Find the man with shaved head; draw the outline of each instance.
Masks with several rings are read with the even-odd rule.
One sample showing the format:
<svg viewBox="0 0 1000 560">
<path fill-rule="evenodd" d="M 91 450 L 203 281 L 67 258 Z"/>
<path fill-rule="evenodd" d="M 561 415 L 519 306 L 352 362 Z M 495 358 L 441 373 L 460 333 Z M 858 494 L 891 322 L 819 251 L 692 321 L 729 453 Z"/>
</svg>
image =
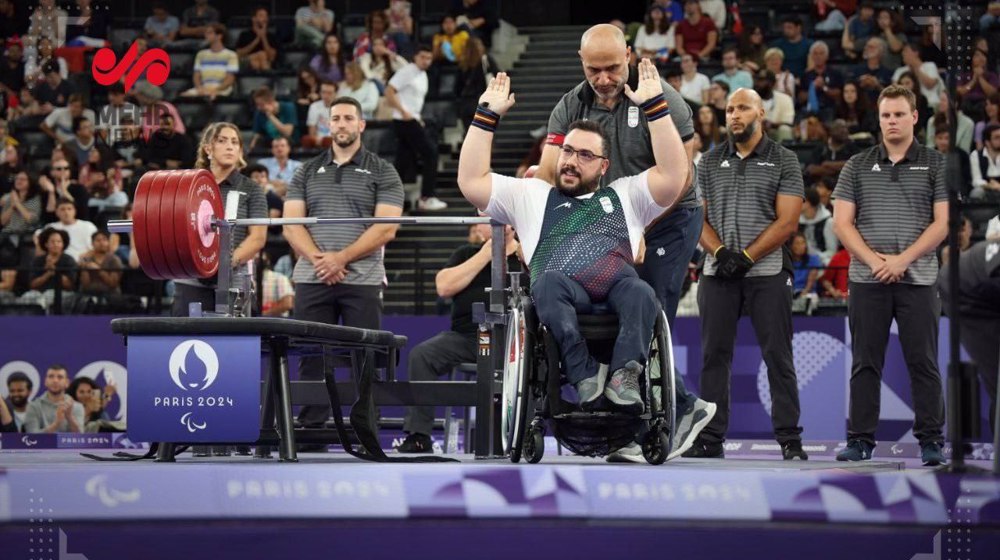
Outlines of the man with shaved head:
<svg viewBox="0 0 1000 560">
<path fill-rule="evenodd" d="M 685 456 L 722 458 L 729 417 L 731 367 L 738 321 L 744 308 L 749 313 L 767 370 L 773 429 L 784 459 L 808 459 L 801 445 L 800 409 L 792 348 L 792 284 L 791 263 L 784 260 L 782 246 L 797 229 L 804 196 L 803 180 L 796 154 L 762 134 L 765 111 L 758 92 L 741 88 L 732 93 L 725 112 L 729 139 L 701 157 L 697 174 L 706 209 L 700 243 L 708 255 L 697 295 L 700 309 L 703 365 L 701 376 L 701 394 L 718 405 L 718 412 Z"/>
<path fill-rule="evenodd" d="M 552 184 L 562 170 L 557 165 L 561 147 L 572 122 L 583 119 L 594 121 L 602 125 L 610 140 L 609 166 L 601 181 L 604 186 L 623 177 L 637 175 L 655 164 L 648 122 L 641 108 L 625 94 L 626 83 L 634 90 L 637 86 L 638 71 L 628 65 L 631 52 L 620 29 L 610 24 L 592 26 L 582 36 L 579 54 L 586 79 L 563 96 L 550 115 L 547 140 L 536 176 Z M 661 79 L 663 94 L 671 110 L 671 118 L 685 146 L 687 161 L 671 163 L 678 172 L 688 176 L 686 187 L 680 199 L 646 230 L 644 260 L 638 268 L 639 276 L 652 286 L 668 320 L 672 325 L 688 265 L 700 235 L 703 212 L 700 198 L 688 170 L 694 151 L 692 140 L 695 134 L 691 110 L 677 90 Z M 677 396 L 679 417 L 672 455 L 677 455 L 690 446 L 699 431 L 714 414 L 714 406 L 687 391 L 678 374 Z M 640 447 L 634 443 L 614 458 L 643 461 Z"/>
</svg>

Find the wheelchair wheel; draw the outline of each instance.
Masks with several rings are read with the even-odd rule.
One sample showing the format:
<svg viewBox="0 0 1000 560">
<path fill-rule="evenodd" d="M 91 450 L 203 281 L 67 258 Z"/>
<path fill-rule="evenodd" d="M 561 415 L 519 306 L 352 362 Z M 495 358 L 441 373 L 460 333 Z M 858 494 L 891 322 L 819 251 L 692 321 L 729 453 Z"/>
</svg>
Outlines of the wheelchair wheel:
<svg viewBox="0 0 1000 560">
<path fill-rule="evenodd" d="M 671 441 L 670 436 L 667 431 L 661 428 L 654 428 L 647 433 L 642 445 L 643 456 L 648 463 L 652 465 L 661 465 L 666 459 L 668 455 Z"/>
<path fill-rule="evenodd" d="M 542 429 L 534 425 L 525 436 L 523 452 L 525 458 L 529 463 L 534 464 L 539 463 L 544 454 L 544 435 Z"/>
<path fill-rule="evenodd" d="M 503 401 L 501 409 L 501 435 L 504 452 L 509 455 L 512 462 L 516 463 L 521 459 L 529 397 L 529 384 L 530 370 L 533 366 L 532 333 L 528 332 L 525 305 L 531 305 L 522 298 L 511 309 L 507 329 L 502 390 Z"/>
<path fill-rule="evenodd" d="M 665 457 L 670 454 L 675 435 L 677 406 L 676 399 L 676 373 L 670 328 L 664 312 L 660 311 L 657 317 L 654 332 L 653 346 L 650 353 L 650 377 L 652 409 L 654 419 L 662 417 L 661 429 L 666 436 Z"/>
</svg>

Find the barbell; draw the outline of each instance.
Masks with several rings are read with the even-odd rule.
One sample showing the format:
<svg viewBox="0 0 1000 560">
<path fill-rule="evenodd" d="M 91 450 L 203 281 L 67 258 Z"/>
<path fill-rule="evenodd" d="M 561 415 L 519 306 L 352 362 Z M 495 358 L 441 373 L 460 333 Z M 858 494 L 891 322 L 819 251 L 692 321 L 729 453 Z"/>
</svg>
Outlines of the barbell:
<svg viewBox="0 0 1000 560">
<path fill-rule="evenodd" d="M 113 233 L 132 233 L 132 240 L 142 269 L 152 279 L 208 278 L 216 274 L 220 263 L 220 236 L 231 232 L 231 226 L 337 225 L 341 224 L 464 225 L 492 223 L 489 217 L 425 217 L 421 216 L 330 218 L 305 217 L 297 218 L 259 218 L 225 219 L 221 192 L 211 172 L 203 169 L 154 171 L 145 173 L 137 184 L 134 196 L 132 220 L 109 220 L 107 229 Z M 226 233 L 219 230 L 228 225 Z"/>
</svg>

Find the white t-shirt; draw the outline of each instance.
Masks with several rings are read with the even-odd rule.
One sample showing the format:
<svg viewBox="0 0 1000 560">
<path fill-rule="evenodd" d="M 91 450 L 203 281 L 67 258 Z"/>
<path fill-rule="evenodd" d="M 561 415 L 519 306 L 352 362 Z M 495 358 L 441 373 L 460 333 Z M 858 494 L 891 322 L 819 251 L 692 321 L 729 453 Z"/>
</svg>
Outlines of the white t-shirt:
<svg viewBox="0 0 1000 560">
<path fill-rule="evenodd" d="M 306 122 L 308 127 L 317 126 L 316 133 L 320 138 L 328 137 L 330 132 L 329 125 L 329 107 L 327 107 L 322 99 L 312 102 L 309 108 Z"/>
<path fill-rule="evenodd" d="M 491 198 L 483 213 L 498 221 L 512 226 L 517 233 L 526 262 L 530 262 L 539 242 L 550 191 L 554 186 L 538 178 L 519 179 L 493 173 Z M 633 258 L 637 257 L 640 243 L 646 226 L 665 212 L 667 208 L 659 206 L 653 199 L 648 186 L 648 170 L 637 175 L 624 177 L 613 182 L 607 188 L 615 190 L 622 203 L 628 229 Z M 592 197 L 594 192 L 577 198 L 583 199 Z"/>
<path fill-rule="evenodd" d="M 92 235 L 99 230 L 93 223 L 85 220 L 76 220 L 76 222 L 70 225 L 66 225 L 60 222 L 56 222 L 47 226 L 57 230 L 65 231 L 69 237 L 69 246 L 65 249 L 65 253 L 74 259 L 78 261 L 81 255 L 92 249 Z"/>
<path fill-rule="evenodd" d="M 689 81 L 682 75 L 682 84 L 680 92 L 683 97 L 691 101 L 702 104 L 703 102 L 702 92 L 710 88 L 711 84 L 709 78 L 705 75 L 701 73 L 696 73 L 695 77 Z"/>
<path fill-rule="evenodd" d="M 935 108 L 940 104 L 940 94 L 944 89 L 944 84 L 940 76 L 939 70 L 934 62 L 928 61 L 921 64 L 920 71 L 926 75 L 938 78 L 934 88 L 926 88 L 918 78 L 917 80 L 920 90 L 927 100 L 930 107 Z M 896 69 L 892 77 L 894 83 L 898 81 L 901 75 L 910 70 L 910 67 L 904 65 Z"/>
<path fill-rule="evenodd" d="M 334 12 L 329 9 L 325 9 L 315 11 L 309 6 L 304 6 L 297 9 L 294 16 L 297 25 L 308 25 L 312 26 L 312 23 L 308 21 L 318 16 L 325 21 L 328 21 L 332 24 L 334 20 Z"/>
<path fill-rule="evenodd" d="M 659 51 L 663 49 L 668 49 L 672 52 L 675 48 L 675 32 L 676 24 L 671 24 L 666 33 L 657 33 L 647 34 L 644 26 L 640 26 L 634 43 L 634 47 L 636 51 L 642 50 Z"/>
<path fill-rule="evenodd" d="M 74 137 L 72 129 L 73 116 L 70 112 L 69 107 L 61 107 L 53 110 L 43 121 L 46 126 L 53 130 L 61 143 L 70 142 Z M 96 127 L 97 125 L 95 113 L 92 109 L 84 108 L 81 116 L 85 117 Z"/>
<path fill-rule="evenodd" d="M 420 117 L 428 89 L 428 80 L 426 72 L 413 63 L 409 64 L 397 72 L 390 80 L 388 84 L 396 90 L 402 106 L 415 118 Z M 393 120 L 402 120 L 402 113 L 394 108 L 392 116 Z"/>
</svg>

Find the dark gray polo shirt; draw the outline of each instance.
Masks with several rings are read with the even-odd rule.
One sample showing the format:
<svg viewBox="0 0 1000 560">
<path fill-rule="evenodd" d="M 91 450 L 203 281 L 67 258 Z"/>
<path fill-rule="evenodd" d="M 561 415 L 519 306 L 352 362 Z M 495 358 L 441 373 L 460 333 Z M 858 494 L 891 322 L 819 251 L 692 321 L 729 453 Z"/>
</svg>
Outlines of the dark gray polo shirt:
<svg viewBox="0 0 1000 560">
<path fill-rule="evenodd" d="M 620 178 L 639 174 L 655 165 L 648 125 L 644 112 L 623 94 L 620 101 L 611 110 L 599 103 L 589 83 L 585 80 L 573 89 L 566 93 L 551 113 L 548 124 L 548 142 L 560 145 L 571 123 L 581 119 L 593 120 L 601 124 L 609 136 L 611 151 L 608 155 L 610 165 L 601 183 L 605 186 Z M 669 105 L 672 118 L 681 138 L 685 142 L 694 136 L 695 131 L 690 108 L 681 95 L 671 86 L 661 79 L 665 98 Z M 701 203 L 696 181 L 676 206 L 681 207 L 699 207 Z M 683 171 L 683 165 L 677 171 Z"/>
<path fill-rule="evenodd" d="M 934 203 L 948 199 L 945 183 L 945 156 L 937 151 L 920 145 L 914 140 L 903 159 L 893 165 L 883 144 L 868 149 L 850 158 L 842 170 L 832 197 L 856 205 L 855 226 L 866 243 L 872 250 L 885 254 L 899 254 L 912 245 L 932 222 Z M 912 263 L 900 282 L 918 285 L 933 285 L 937 279 L 938 265 L 936 253 L 930 252 Z M 852 258 L 848 276 L 851 282 L 877 283 L 870 268 L 857 258 Z"/>
<path fill-rule="evenodd" d="M 342 165 L 334 164 L 332 149 L 326 150 L 297 169 L 289 185 L 286 200 L 306 201 L 306 216 L 324 218 L 342 218 L 373 217 L 376 205 L 381 204 L 403 207 L 404 193 L 399 175 L 393 166 L 362 146 L 348 162 Z M 322 252 L 339 251 L 354 243 L 370 226 L 369 224 L 306 225 L 315 243 Z M 377 286 L 382 285 L 385 275 L 382 249 L 350 263 L 343 284 Z M 296 264 L 292 278 L 294 283 L 321 283 L 309 259 L 301 257 Z"/>
<path fill-rule="evenodd" d="M 776 218 L 776 199 L 779 194 L 804 197 L 804 186 L 799 163 L 795 153 L 768 138 L 765 134 L 752 151 L 744 159 L 739 156 L 734 142 L 727 140 L 703 156 L 698 165 L 698 178 L 702 194 L 707 204 L 706 220 L 718 234 L 725 246 L 736 251 L 745 250 Z M 782 251 L 778 249 L 758 259 L 746 277 L 773 276 L 782 270 Z M 710 276 L 715 276 L 716 260 L 710 253 L 706 260 L 704 272 Z"/>
</svg>

